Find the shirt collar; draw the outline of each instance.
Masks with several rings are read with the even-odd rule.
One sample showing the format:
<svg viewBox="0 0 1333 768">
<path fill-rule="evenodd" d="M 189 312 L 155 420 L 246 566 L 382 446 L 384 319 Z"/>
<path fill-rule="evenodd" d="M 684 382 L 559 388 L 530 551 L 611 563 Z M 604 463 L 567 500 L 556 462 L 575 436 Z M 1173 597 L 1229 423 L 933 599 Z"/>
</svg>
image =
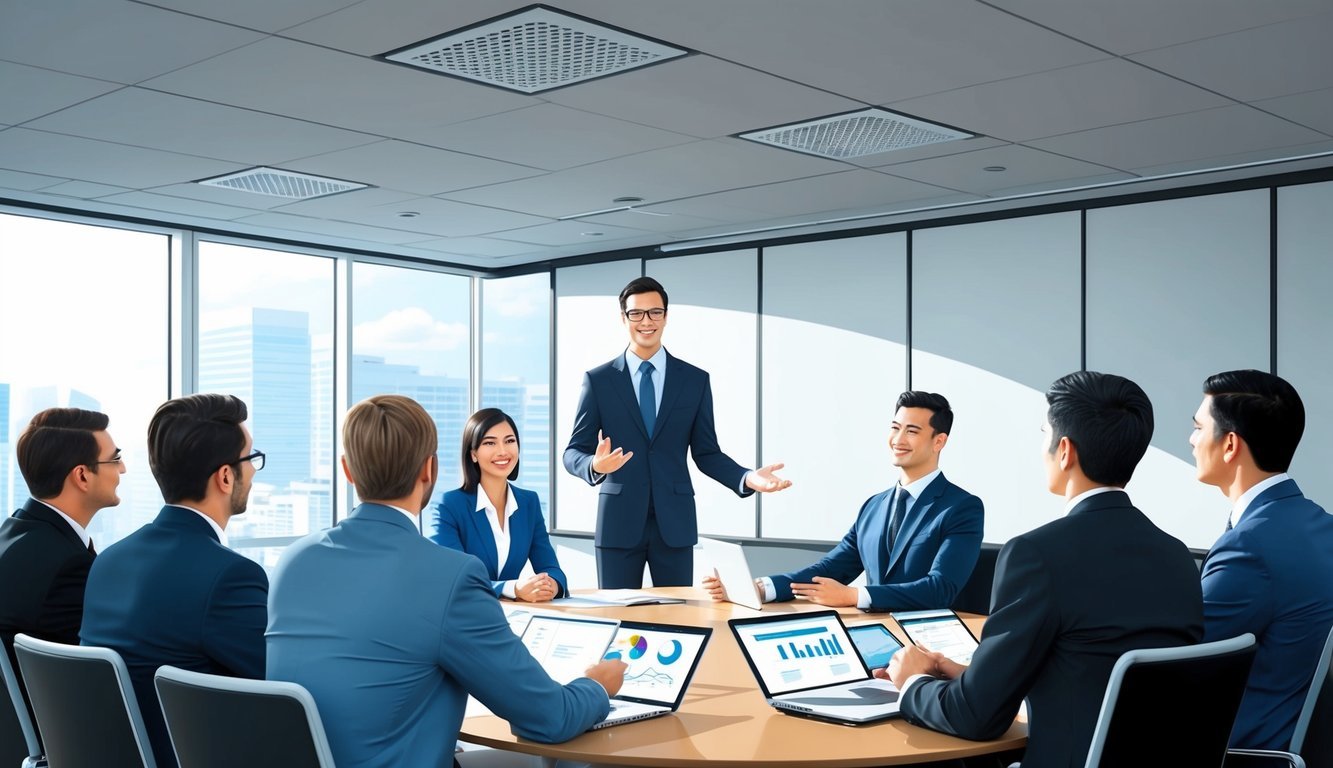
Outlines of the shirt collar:
<svg viewBox="0 0 1333 768">
<path fill-rule="evenodd" d="M 941 469 L 937 469 L 918 479 L 906 485 L 902 485 L 900 480 L 899 486 L 909 494 L 914 502 L 918 499 L 927 487 L 941 474 Z"/>
<path fill-rule="evenodd" d="M 86 529 L 62 511 L 54 506 L 46 502 L 39 499 L 33 499 L 57 513 L 73 530 L 78 535 L 85 547 L 89 546 L 91 539 L 90 535 Z"/>
<path fill-rule="evenodd" d="M 1263 492 L 1277 484 L 1290 479 L 1288 473 L 1279 473 L 1257 483 L 1242 494 L 1235 505 L 1230 517 L 1231 524 L 1233 528 L 1237 525 L 1257 497 Z"/>
<path fill-rule="evenodd" d="M 498 516 L 498 512 L 494 507 L 484 489 L 479 486 L 477 488 L 477 500 L 476 511 L 487 511 Z M 512 484 L 507 484 L 507 488 L 505 508 L 505 519 L 508 520 L 517 510 L 517 501 Z"/>
<path fill-rule="evenodd" d="M 419 516 L 412 513 L 408 510 L 397 506 L 384 504 L 383 506 L 396 510 L 407 517 L 414 529 L 420 529 L 420 523 Z"/>
<path fill-rule="evenodd" d="M 224 529 L 217 524 L 214 520 L 198 510 L 188 506 L 180 504 L 172 505 L 193 512 L 209 524 L 217 536 L 220 543 L 225 547 L 230 548 L 229 539 Z"/>
<path fill-rule="evenodd" d="M 1091 497 L 1105 493 L 1118 491 L 1123 492 L 1124 488 L 1109 486 L 1101 486 L 1091 489 L 1079 494 L 1068 501 L 1064 508 L 1064 513 L 1067 514 L 1079 504 Z"/>
<path fill-rule="evenodd" d="M 659 346 L 657 352 L 648 360 L 653 366 L 656 373 L 664 373 L 667 357 L 665 346 Z M 643 360 L 633 353 L 632 347 L 627 347 L 624 355 L 627 368 L 632 374 L 638 374 L 640 366 Z"/>
</svg>

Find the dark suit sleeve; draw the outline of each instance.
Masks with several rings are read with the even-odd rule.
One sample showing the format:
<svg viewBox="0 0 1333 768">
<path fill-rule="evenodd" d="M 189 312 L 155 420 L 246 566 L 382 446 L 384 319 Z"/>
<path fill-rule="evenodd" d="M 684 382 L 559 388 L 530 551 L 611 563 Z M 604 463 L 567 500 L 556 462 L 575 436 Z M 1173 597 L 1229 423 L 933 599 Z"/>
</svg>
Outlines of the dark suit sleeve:
<svg viewBox="0 0 1333 768">
<path fill-rule="evenodd" d="M 703 373 L 703 390 L 701 400 L 691 429 L 690 440 L 690 452 L 696 465 L 703 473 L 742 497 L 752 495 L 755 490 L 741 486 L 745 475 L 748 470 L 723 453 L 718 443 L 715 425 L 710 380 L 707 373 Z"/>
<path fill-rule="evenodd" d="M 498 602 L 491 597 L 484 570 L 479 562 L 470 561 L 463 568 L 449 594 L 444 596 L 445 616 L 442 625 L 446 630 L 439 639 L 437 656 L 439 665 L 467 691 L 498 716 L 508 721 L 515 735 L 545 743 L 565 741 L 585 731 L 609 712 L 609 697 L 599 683 L 587 678 L 579 678 L 567 685 L 559 685 L 550 678 L 510 629 Z"/>
<path fill-rule="evenodd" d="M 872 611 L 946 608 L 950 606 L 969 578 L 978 560 L 984 525 L 984 511 L 981 499 L 968 494 L 959 504 L 945 512 L 941 524 L 943 537 L 928 574 L 922 578 L 902 583 L 867 587 L 871 602 Z"/>
<path fill-rule="evenodd" d="M 1205 628 L 1204 641 L 1227 639 L 1248 632 L 1260 635 L 1272 618 L 1272 583 L 1269 570 L 1255 548 L 1247 545 L 1243 534 L 1238 531 L 1218 543 L 1209 554 L 1204 564 L 1201 579 Z"/>
<path fill-rule="evenodd" d="M 920 680 L 909 687 L 902 699 L 902 712 L 908 722 L 967 739 L 986 740 L 997 738 L 1012 724 L 1022 700 L 1031 687 L 1056 636 L 1059 621 L 1049 573 L 1035 547 L 1019 537 L 1005 546 L 997 559 L 993 614 L 988 618 L 981 643 L 968 669 L 956 680 Z"/>
<path fill-rule="evenodd" d="M 812 565 L 800 570 L 786 574 L 771 576 L 776 595 L 776 602 L 793 600 L 791 583 L 811 583 L 814 577 L 821 576 L 833 579 L 845 585 L 852 581 L 864 571 L 864 562 L 860 554 L 858 539 L 858 528 L 862 518 L 873 511 L 873 506 L 884 494 L 878 494 L 865 501 L 858 514 L 857 519 L 839 543 L 822 558 Z"/>
<path fill-rule="evenodd" d="M 520 497 L 522 504 L 528 507 L 532 526 L 529 560 L 535 573 L 546 573 L 559 584 L 558 598 L 568 596 L 568 580 L 558 562 L 536 494 Z"/>
<path fill-rule="evenodd" d="M 212 660 L 235 676 L 254 679 L 265 679 L 265 631 L 267 619 L 268 580 L 264 571 L 257 563 L 237 555 L 220 574 L 210 595 L 207 613 L 202 630 L 204 651 Z"/>
<path fill-rule="evenodd" d="M 84 551 L 72 555 L 60 564 L 51 581 L 44 603 L 40 606 L 38 623 L 41 628 L 39 638 L 74 645 L 79 644 L 79 632 L 82 619 L 86 584 L 93 557 Z"/>
<path fill-rule="evenodd" d="M 598 434 L 602 427 L 602 423 L 591 378 L 590 372 L 585 372 L 573 429 L 569 442 L 563 454 L 563 463 L 566 471 L 592 485 L 598 485 L 606 476 L 595 473 L 591 468 L 597 444 Z"/>
</svg>

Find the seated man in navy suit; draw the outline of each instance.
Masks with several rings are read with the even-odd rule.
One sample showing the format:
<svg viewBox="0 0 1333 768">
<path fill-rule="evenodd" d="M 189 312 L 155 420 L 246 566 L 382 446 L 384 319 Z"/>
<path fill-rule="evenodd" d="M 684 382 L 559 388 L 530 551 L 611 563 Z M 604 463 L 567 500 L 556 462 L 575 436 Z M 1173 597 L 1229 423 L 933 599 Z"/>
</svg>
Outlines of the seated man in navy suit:
<svg viewBox="0 0 1333 768">
<path fill-rule="evenodd" d="M 165 664 L 201 672 L 262 680 L 268 580 L 261 566 L 230 549 L 225 530 L 231 517 L 244 513 L 255 473 L 263 467 L 264 453 L 252 449 L 245 403 L 232 395 L 198 394 L 171 400 L 159 407 L 148 425 L 149 464 L 166 503 L 156 519 L 105 550 L 94 562 L 88 580 L 81 634 L 83 645 L 110 647 L 125 660 L 158 766 L 172 767 L 177 763 L 152 681 L 158 667 Z"/>
<path fill-rule="evenodd" d="M 1205 640 L 1212 641 L 1250 632 L 1257 636 L 1258 649 L 1231 736 L 1232 747 L 1286 750 L 1333 620 L 1333 516 L 1304 496 L 1287 471 L 1305 427 L 1304 405 L 1295 389 L 1280 377 L 1253 369 L 1219 373 L 1206 379 L 1191 438 L 1199 481 L 1219 488 L 1230 500 L 1232 510 L 1224 531 L 1202 564 Z"/>
<path fill-rule="evenodd" d="M 512 631 L 496 598 L 487 570 L 476 556 L 434 544 L 419 533 L 419 515 L 430 499 L 437 477 L 437 431 L 431 416 L 415 401 L 399 395 L 379 395 L 358 403 L 348 413 L 343 427 L 343 470 L 362 502 L 337 526 L 301 539 L 286 550 L 274 575 L 268 640 L 268 678 L 301 684 L 311 693 L 326 724 L 331 749 L 338 768 L 448 765 L 453 755 L 469 692 L 509 724 L 515 734 L 534 741 L 555 742 L 571 739 L 606 717 L 627 667 L 620 660 L 602 661 L 565 686 L 552 680 Z"/>
<path fill-rule="evenodd" d="M 798 572 L 756 579 L 756 589 L 763 601 L 786 601 L 800 596 L 821 605 L 877 611 L 947 608 L 967 581 L 978 559 L 983 533 L 984 514 L 982 500 L 949 482 L 939 470 L 939 458 L 951 431 L 954 415 L 946 398 L 936 393 L 909 391 L 899 395 L 888 442 L 900 474 L 898 484 L 868 499 L 842 541 L 821 560 Z M 702 584 L 717 601 L 727 598 L 718 578 L 709 575 Z M 862 573 L 867 573 L 867 586 L 853 587 L 846 585 Z"/>
</svg>

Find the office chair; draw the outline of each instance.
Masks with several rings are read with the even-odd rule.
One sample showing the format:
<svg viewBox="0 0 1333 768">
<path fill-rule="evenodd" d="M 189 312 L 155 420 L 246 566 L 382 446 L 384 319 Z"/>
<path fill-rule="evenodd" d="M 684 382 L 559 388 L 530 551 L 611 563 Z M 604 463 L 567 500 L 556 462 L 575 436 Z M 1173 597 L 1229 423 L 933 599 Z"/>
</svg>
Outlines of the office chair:
<svg viewBox="0 0 1333 768">
<path fill-rule="evenodd" d="M 182 768 L 265 768 L 334 768 L 331 750 L 314 700 L 307 690 L 296 683 L 232 678 L 163 666 L 156 671 L 155 682 L 174 750 Z"/>
<path fill-rule="evenodd" d="M 1247 633 L 1235 638 L 1190 646 L 1129 651 L 1122 655 L 1113 667 L 1084 768 L 1115 768 L 1148 765 L 1167 765 L 1179 768 L 1215 768 L 1221 765 L 1256 650 L 1254 635 Z"/>
<path fill-rule="evenodd" d="M 17 634 L 14 646 L 49 762 L 60 768 L 157 768 L 126 666 L 119 654 L 108 648 L 65 645 Z"/>
<path fill-rule="evenodd" d="M 1227 753 L 1226 768 L 1282 768 L 1286 766 L 1318 768 L 1333 768 L 1333 663 L 1333 629 L 1330 629 L 1287 751 L 1234 749 Z"/>
<path fill-rule="evenodd" d="M 982 543 L 977 562 L 968 580 L 959 592 L 951 606 L 952 610 L 960 612 L 989 615 L 996 563 L 1002 544 Z"/>
<path fill-rule="evenodd" d="M 2 645 L 0 645 L 0 681 L 6 691 L 0 697 L 13 706 L 0 702 L 0 764 L 11 766 L 19 765 L 23 768 L 40 768 L 47 765 L 23 695 L 18 678 Z"/>
</svg>

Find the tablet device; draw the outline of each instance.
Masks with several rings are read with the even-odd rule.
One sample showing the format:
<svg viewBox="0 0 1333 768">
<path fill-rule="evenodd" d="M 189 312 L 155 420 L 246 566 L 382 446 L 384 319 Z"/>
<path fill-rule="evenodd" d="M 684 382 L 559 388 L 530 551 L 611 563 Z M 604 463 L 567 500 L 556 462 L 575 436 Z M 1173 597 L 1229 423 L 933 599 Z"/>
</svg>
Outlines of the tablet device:
<svg viewBox="0 0 1333 768">
<path fill-rule="evenodd" d="M 699 542 L 707 563 L 716 570 L 719 578 L 727 594 L 727 601 L 757 610 L 762 610 L 762 603 L 756 591 L 754 577 L 750 569 L 741 545 L 708 538 L 700 537 Z"/>
<path fill-rule="evenodd" d="M 949 609 L 903 612 L 895 612 L 891 614 L 912 643 L 933 651 L 937 651 L 959 664 L 969 665 L 979 643 L 957 614 Z"/>
<path fill-rule="evenodd" d="M 858 653 L 869 669 L 886 668 L 891 658 L 903 645 L 883 624 L 873 623 L 848 627 L 847 631 Z"/>
</svg>

